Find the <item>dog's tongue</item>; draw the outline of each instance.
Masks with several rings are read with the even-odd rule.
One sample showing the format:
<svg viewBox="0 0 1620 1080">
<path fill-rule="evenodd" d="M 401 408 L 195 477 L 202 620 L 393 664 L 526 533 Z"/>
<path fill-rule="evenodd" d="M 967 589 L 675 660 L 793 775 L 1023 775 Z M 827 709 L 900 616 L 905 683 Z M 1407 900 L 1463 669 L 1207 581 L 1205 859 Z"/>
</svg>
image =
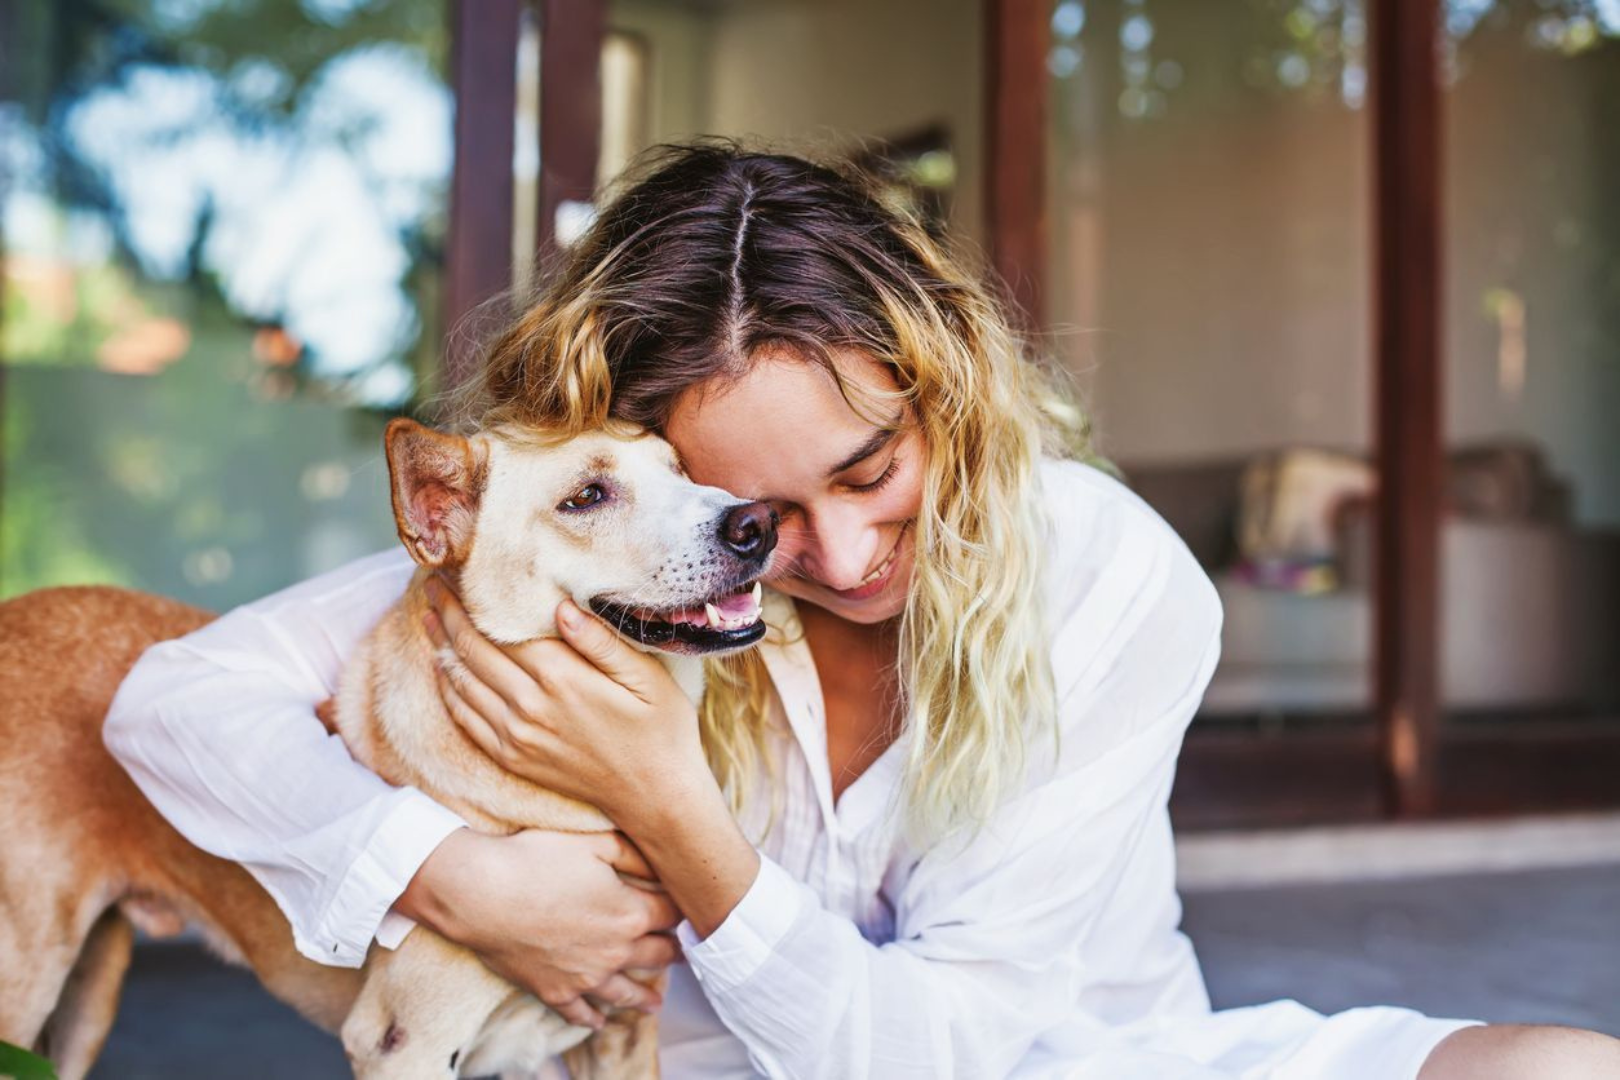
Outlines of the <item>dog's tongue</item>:
<svg viewBox="0 0 1620 1080">
<path fill-rule="evenodd" d="M 714 605 L 726 619 L 733 620 L 757 615 L 759 609 L 751 592 L 740 592 L 718 600 Z"/>
<path fill-rule="evenodd" d="M 637 612 L 644 618 L 679 624 L 687 624 L 702 627 L 722 625 L 733 626 L 748 625 L 758 620 L 760 609 L 755 590 L 751 589 L 717 599 L 704 606 L 657 614 L 652 612 Z"/>
</svg>

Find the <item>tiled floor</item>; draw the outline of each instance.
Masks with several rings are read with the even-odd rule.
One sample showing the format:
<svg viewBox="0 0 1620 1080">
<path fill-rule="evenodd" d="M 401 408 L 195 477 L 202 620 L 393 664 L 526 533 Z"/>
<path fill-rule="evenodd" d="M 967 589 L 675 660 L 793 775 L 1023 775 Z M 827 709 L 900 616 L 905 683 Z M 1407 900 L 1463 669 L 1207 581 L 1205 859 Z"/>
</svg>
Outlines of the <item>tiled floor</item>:
<svg viewBox="0 0 1620 1080">
<path fill-rule="evenodd" d="M 1292 997 L 1325 1012 L 1366 1004 L 1402 1004 L 1436 1015 L 1585 1026 L 1620 1035 L 1620 865 L 1447 878 L 1193 893 L 1187 896 L 1185 926 L 1198 947 L 1217 1008 Z M 262 993 L 247 975 L 223 967 L 189 946 L 159 946 L 140 949 L 126 992 L 123 1010 L 95 1075 L 103 1080 L 134 1078 L 312 1078 L 347 1075 L 339 1046 Z"/>
<path fill-rule="evenodd" d="M 1292 997 L 1324 1013 L 1365 1004 L 1403 1004 L 1429 1014 L 1501 1022 L 1563 1023 L 1620 1035 L 1620 865 L 1446 878 L 1188 894 L 1183 925 L 1197 946 L 1215 1005 L 1225 1007 Z"/>
</svg>

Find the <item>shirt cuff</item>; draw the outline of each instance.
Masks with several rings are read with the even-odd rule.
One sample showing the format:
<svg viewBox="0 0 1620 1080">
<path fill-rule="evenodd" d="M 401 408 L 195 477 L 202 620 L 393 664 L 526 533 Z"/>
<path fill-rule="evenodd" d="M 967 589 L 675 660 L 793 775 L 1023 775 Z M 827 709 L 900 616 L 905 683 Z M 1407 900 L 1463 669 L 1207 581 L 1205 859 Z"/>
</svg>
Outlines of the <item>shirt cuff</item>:
<svg viewBox="0 0 1620 1080">
<path fill-rule="evenodd" d="M 813 902 L 805 887 L 774 861 L 762 855 L 756 880 L 723 922 L 707 939 L 700 939 L 690 922 L 684 921 L 675 929 L 687 961 L 700 984 L 710 993 L 723 993 L 742 985 L 758 971 L 801 916 L 807 904 Z"/>
<path fill-rule="evenodd" d="M 314 942 L 297 941 L 298 950 L 313 960 L 330 965 L 358 967 L 363 963 L 373 938 L 388 948 L 396 948 L 415 925 L 412 920 L 389 910 L 430 854 L 452 832 L 468 825 L 462 818 L 414 788 L 403 788 L 395 795 L 398 800 L 338 884 Z"/>
</svg>

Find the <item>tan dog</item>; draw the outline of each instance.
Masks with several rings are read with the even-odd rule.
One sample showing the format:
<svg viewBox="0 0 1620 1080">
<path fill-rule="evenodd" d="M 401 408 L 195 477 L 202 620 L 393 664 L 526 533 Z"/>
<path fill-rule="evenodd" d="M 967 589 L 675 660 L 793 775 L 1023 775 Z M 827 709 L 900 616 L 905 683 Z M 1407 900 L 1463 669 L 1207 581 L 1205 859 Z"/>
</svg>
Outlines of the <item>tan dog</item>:
<svg viewBox="0 0 1620 1080">
<path fill-rule="evenodd" d="M 419 926 L 394 952 L 375 947 L 362 971 L 323 967 L 299 956 L 280 912 L 244 870 L 191 847 L 155 812 L 101 746 L 100 726 L 117 685 L 144 647 L 200 627 L 210 616 L 161 598 L 107 588 L 44 590 L 0 605 L 0 796 L 6 808 L 7 834 L 0 863 L 0 1039 L 49 1053 L 65 1079 L 86 1073 L 110 1027 L 136 924 L 158 934 L 195 922 L 223 956 L 250 966 L 269 990 L 328 1031 L 339 1030 L 358 1076 L 443 1078 L 531 1069 L 564 1050 L 575 1075 L 656 1076 L 656 1018 L 621 1012 L 594 1038 L 488 971 L 473 955 Z M 591 609 L 644 649 L 656 650 L 694 702 L 702 692 L 701 657 L 751 645 L 764 635 L 756 588 L 775 542 L 775 515 L 767 508 L 685 480 L 671 447 L 657 439 L 596 433 L 559 443 L 504 430 L 464 439 L 395 420 L 386 437 L 396 520 L 402 540 L 421 565 L 404 597 L 366 638 L 344 671 L 333 721 L 355 756 L 391 782 L 419 786 L 484 832 L 507 833 L 530 827 L 591 832 L 613 827 L 598 811 L 504 772 L 459 732 L 438 698 L 421 585 L 435 568 L 451 578 L 473 621 L 494 642 L 515 643 L 552 634 L 555 608 L 565 597 Z"/>
</svg>

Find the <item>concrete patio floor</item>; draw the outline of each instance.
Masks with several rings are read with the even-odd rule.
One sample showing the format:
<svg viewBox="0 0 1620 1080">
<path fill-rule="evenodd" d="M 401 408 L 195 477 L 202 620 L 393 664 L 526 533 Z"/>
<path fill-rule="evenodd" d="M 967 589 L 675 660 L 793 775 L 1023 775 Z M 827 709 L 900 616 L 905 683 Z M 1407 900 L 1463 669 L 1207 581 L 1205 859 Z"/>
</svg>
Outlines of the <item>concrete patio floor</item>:
<svg viewBox="0 0 1620 1080">
<path fill-rule="evenodd" d="M 1572 1024 L 1620 1035 L 1620 864 L 1434 878 L 1193 891 L 1186 894 L 1185 928 L 1198 948 L 1216 1007 L 1230 1007 L 1292 997 L 1324 1013 L 1367 1004 L 1400 1004 L 1435 1015 L 1489 1020 Z M 262 992 L 248 975 L 220 965 L 194 945 L 153 944 L 140 948 L 125 991 L 123 1009 L 94 1077 L 104 1080 L 211 1078 L 282 1080 L 347 1076 L 338 1043 L 312 1028 Z"/>
</svg>

